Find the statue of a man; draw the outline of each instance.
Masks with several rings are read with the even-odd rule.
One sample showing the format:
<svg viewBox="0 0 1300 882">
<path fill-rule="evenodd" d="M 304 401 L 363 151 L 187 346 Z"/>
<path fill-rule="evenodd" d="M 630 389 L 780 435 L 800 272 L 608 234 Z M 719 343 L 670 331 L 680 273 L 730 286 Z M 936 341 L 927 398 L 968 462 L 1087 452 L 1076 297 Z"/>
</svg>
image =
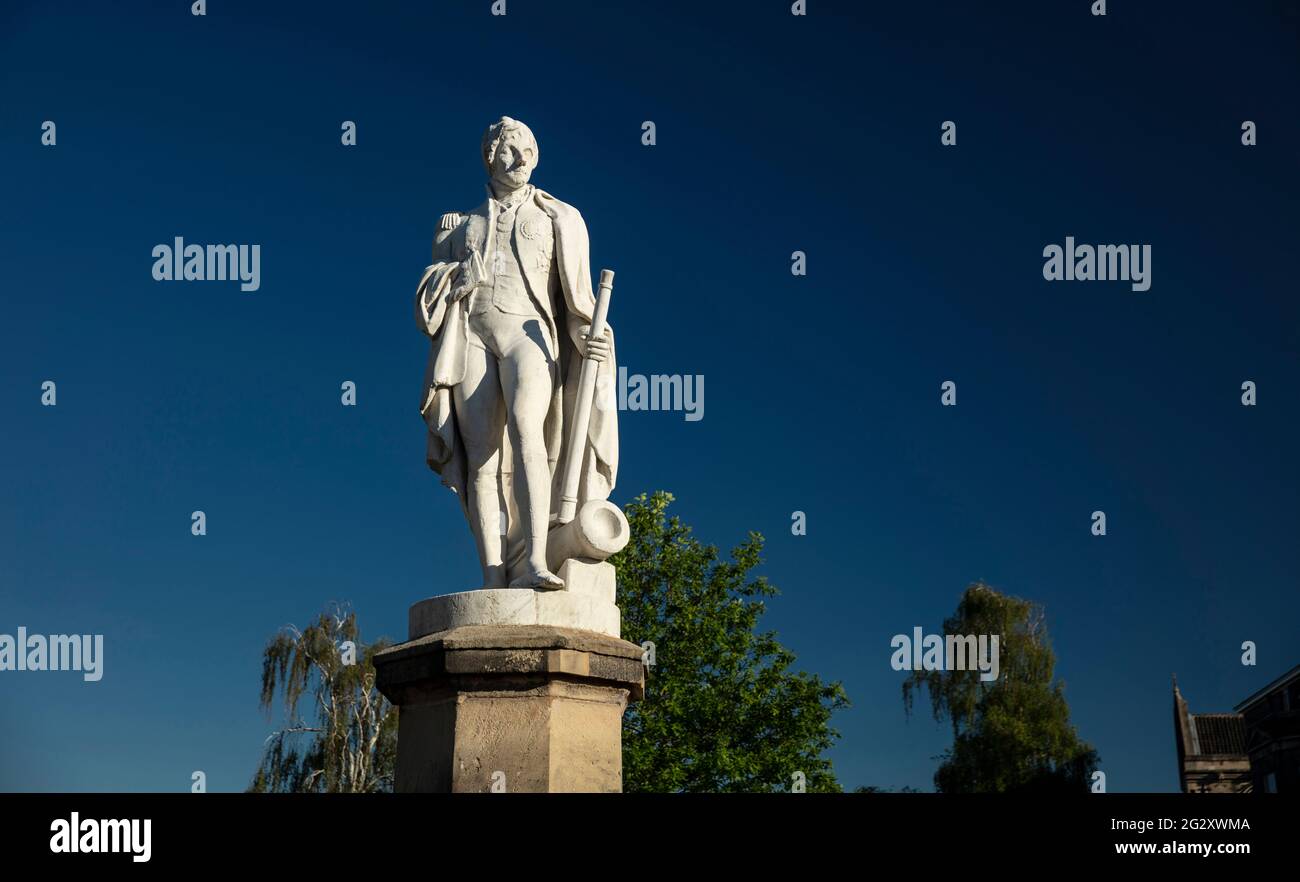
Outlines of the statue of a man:
<svg viewBox="0 0 1300 882">
<path fill-rule="evenodd" d="M 538 160 L 538 145 L 528 126 L 504 116 L 488 128 L 482 140 L 482 156 L 489 176 L 487 200 L 472 212 L 442 215 L 434 241 L 433 264 L 425 272 L 416 296 L 416 322 L 432 341 L 421 411 L 428 428 L 427 463 L 460 498 L 477 544 L 485 588 L 559 589 L 565 585 L 547 566 L 547 538 L 558 504 L 564 449 L 568 444 L 582 358 L 598 363 L 597 388 L 608 390 L 616 373 L 612 330 L 596 339 L 586 339 L 594 311 L 587 230 L 578 210 L 528 183 Z M 605 399 L 593 408 L 582 461 L 578 501 L 605 500 L 613 488 L 617 467 L 617 411 Z"/>
</svg>

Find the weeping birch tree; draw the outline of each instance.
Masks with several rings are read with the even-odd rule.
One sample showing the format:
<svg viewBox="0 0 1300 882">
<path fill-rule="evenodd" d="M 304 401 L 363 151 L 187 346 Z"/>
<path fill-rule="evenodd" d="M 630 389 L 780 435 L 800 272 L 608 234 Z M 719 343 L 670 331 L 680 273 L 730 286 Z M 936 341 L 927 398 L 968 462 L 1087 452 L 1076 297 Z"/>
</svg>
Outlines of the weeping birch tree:
<svg viewBox="0 0 1300 882">
<path fill-rule="evenodd" d="M 928 692 L 934 720 L 950 719 L 955 743 L 944 755 L 933 779 L 937 790 L 944 793 L 1005 792 L 1087 793 L 1100 758 L 1094 748 L 1080 738 L 1071 720 L 1063 682 L 1054 676 L 1056 660 L 1047 632 L 1045 611 L 1040 604 L 1000 593 L 981 581 L 966 588 L 953 615 L 943 622 L 943 635 L 998 635 L 1000 639 L 1000 667 L 997 679 L 986 683 L 978 670 L 915 670 L 902 685 L 905 710 L 910 716 L 915 698 L 923 688 Z"/>
<path fill-rule="evenodd" d="M 269 736 L 258 768 L 249 787 L 249 792 L 391 792 L 396 749 L 397 711 L 375 688 L 374 655 L 388 645 L 388 640 L 362 645 L 354 611 L 338 607 L 323 613 L 305 630 L 288 625 L 272 638 L 264 651 L 260 706 L 270 715 L 280 695 L 284 725 Z"/>
</svg>

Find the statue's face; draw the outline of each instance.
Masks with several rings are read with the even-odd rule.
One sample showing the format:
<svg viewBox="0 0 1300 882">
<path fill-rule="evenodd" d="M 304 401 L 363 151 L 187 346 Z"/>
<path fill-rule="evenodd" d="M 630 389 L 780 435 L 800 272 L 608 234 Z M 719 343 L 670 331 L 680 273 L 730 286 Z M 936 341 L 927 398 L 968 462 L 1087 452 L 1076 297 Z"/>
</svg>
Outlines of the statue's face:
<svg viewBox="0 0 1300 882">
<path fill-rule="evenodd" d="M 510 132 L 498 145 L 491 162 L 491 179 L 501 188 L 508 190 L 515 190 L 527 183 L 535 163 L 535 156 L 533 148 L 519 132 Z"/>
</svg>

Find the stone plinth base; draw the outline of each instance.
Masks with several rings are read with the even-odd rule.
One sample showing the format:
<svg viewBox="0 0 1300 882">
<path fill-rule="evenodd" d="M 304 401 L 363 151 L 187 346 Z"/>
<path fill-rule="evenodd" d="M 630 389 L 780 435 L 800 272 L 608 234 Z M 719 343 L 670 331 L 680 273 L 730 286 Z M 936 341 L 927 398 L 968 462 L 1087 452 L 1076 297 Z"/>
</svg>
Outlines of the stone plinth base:
<svg viewBox="0 0 1300 882">
<path fill-rule="evenodd" d="M 431 634 L 471 625 L 536 625 L 592 631 L 615 638 L 620 637 L 620 614 L 615 602 L 615 569 L 607 562 L 568 560 L 558 570 L 558 576 L 566 582 L 564 590 L 540 591 L 529 589 L 480 589 L 436 596 L 414 603 L 408 611 L 408 639 L 412 640 Z"/>
<path fill-rule="evenodd" d="M 627 702 L 643 697 L 644 673 L 641 648 L 625 640 L 552 625 L 469 625 L 429 634 L 391 648 L 375 656 L 378 689 L 400 708 L 395 790 L 405 792 L 621 792 L 621 721 Z"/>
</svg>

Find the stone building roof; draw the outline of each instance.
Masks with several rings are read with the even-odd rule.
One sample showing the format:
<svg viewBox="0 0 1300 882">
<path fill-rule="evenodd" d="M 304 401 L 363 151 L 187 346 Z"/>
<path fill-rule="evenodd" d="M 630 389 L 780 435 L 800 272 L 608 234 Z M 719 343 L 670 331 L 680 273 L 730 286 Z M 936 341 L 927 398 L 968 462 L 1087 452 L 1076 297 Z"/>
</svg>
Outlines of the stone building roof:
<svg viewBox="0 0 1300 882">
<path fill-rule="evenodd" d="M 1257 691 L 1236 706 L 1235 710 L 1244 714 L 1254 705 L 1266 699 L 1271 694 L 1287 687 L 1300 678 L 1300 665 L 1298 665 Z"/>
<path fill-rule="evenodd" d="M 1180 692 L 1175 677 L 1173 685 L 1175 732 L 1180 766 L 1191 757 L 1230 757 L 1248 759 L 1248 737 L 1244 714 L 1237 713 L 1214 713 L 1196 714 L 1190 713 L 1186 702 Z"/>
<path fill-rule="evenodd" d="M 1190 718 L 1195 731 L 1196 754 L 1204 756 L 1211 755 L 1247 755 L 1247 732 L 1244 718 L 1241 714 L 1231 713 L 1211 713 L 1209 714 L 1191 714 Z"/>
</svg>

